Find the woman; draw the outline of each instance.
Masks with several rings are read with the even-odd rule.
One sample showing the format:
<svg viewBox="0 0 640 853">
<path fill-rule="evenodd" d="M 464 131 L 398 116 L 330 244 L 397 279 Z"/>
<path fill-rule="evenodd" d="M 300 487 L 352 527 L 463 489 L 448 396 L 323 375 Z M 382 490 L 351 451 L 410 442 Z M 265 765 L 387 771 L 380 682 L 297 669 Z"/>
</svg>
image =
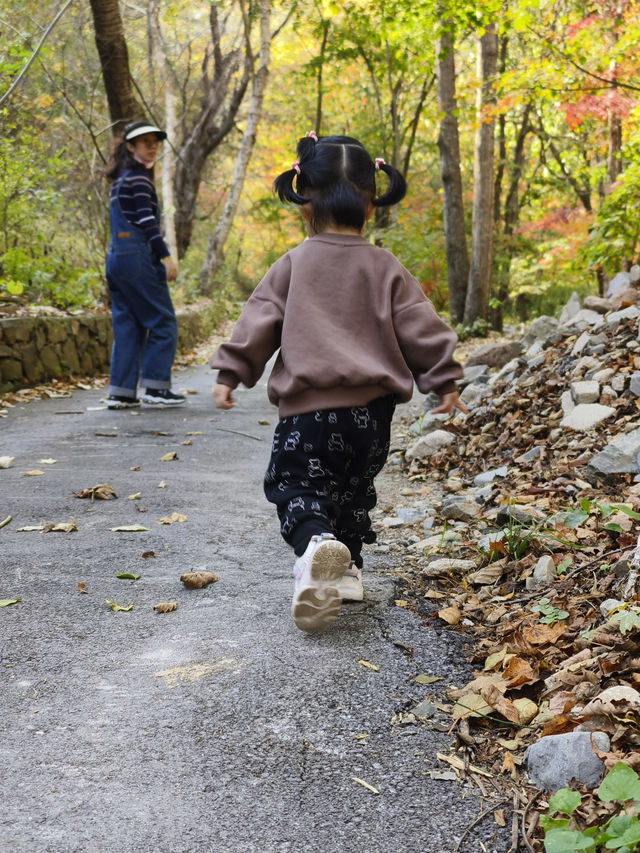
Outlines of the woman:
<svg viewBox="0 0 640 853">
<path fill-rule="evenodd" d="M 110 220 L 111 238 L 106 267 L 106 274 L 111 300 L 113 337 L 108 404 L 109 409 L 124 409 L 140 406 L 136 391 L 139 383 L 145 390 L 141 400 L 147 404 L 164 407 L 185 404 L 186 398 L 171 391 L 171 371 L 177 343 L 177 322 L 167 283 L 177 278 L 177 268 L 160 233 L 160 213 L 153 178 L 153 170 L 160 142 L 166 138 L 165 132 L 144 120 L 126 125 L 123 139 L 118 143 L 106 175 L 112 183 L 110 195 Z"/>
</svg>

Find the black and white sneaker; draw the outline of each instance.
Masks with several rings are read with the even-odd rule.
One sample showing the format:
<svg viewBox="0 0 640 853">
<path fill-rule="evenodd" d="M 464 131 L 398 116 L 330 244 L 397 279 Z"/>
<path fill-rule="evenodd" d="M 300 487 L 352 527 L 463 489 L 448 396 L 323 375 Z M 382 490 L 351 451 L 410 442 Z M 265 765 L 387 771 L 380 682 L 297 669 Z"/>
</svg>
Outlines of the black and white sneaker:
<svg viewBox="0 0 640 853">
<path fill-rule="evenodd" d="M 110 409 L 126 409 L 138 407 L 140 406 L 140 401 L 138 398 L 118 395 L 110 395 L 107 399 L 107 407 Z"/>
<path fill-rule="evenodd" d="M 169 389 L 147 389 L 142 396 L 142 401 L 148 404 L 162 407 L 166 407 L 183 405 L 186 401 L 186 397 L 175 393 Z"/>
</svg>

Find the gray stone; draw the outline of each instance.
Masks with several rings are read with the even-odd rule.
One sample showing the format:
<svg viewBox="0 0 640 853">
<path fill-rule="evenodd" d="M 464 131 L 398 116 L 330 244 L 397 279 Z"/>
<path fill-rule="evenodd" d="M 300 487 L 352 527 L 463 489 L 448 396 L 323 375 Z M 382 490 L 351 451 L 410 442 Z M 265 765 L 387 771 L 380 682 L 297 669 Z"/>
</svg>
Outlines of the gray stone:
<svg viewBox="0 0 640 853">
<path fill-rule="evenodd" d="M 629 271 L 629 277 L 631 282 L 634 283 L 640 281 L 640 265 L 634 264 Z"/>
<path fill-rule="evenodd" d="M 630 287 L 619 292 L 611 299 L 613 310 L 616 311 L 631 305 L 635 305 L 638 302 L 640 295 L 639 291 L 634 287 Z"/>
<path fill-rule="evenodd" d="M 482 396 L 489 392 L 486 385 L 469 384 L 464 389 L 460 395 L 461 401 L 468 407 L 472 407 L 476 402 L 480 400 Z"/>
<path fill-rule="evenodd" d="M 629 389 L 633 395 L 637 397 L 640 396 L 640 372 L 634 372 L 630 378 L 630 382 Z"/>
<path fill-rule="evenodd" d="M 465 369 L 471 366 L 480 364 L 492 367 L 501 367 L 518 355 L 523 351 L 523 344 L 515 341 L 495 344 L 489 344 L 482 346 L 471 354 L 467 359 L 465 363 Z"/>
<path fill-rule="evenodd" d="M 421 420 L 420 428 L 423 435 L 425 435 L 440 429 L 444 423 L 448 420 L 450 416 L 448 413 L 440 414 L 431 414 L 430 412 L 426 412 Z"/>
<path fill-rule="evenodd" d="M 592 748 L 591 737 L 599 750 L 608 752 L 610 748 L 610 740 L 606 732 L 574 732 L 543 737 L 529 746 L 524 755 L 525 766 L 531 783 L 540 789 L 551 792 L 567 786 L 573 779 L 589 788 L 595 788 L 601 780 L 605 769 L 604 763 L 597 757 Z"/>
<path fill-rule="evenodd" d="M 563 308 L 560 315 L 559 321 L 560 325 L 565 325 L 576 316 L 581 309 L 581 305 L 579 295 L 574 291 Z"/>
<path fill-rule="evenodd" d="M 591 459 L 587 467 L 591 473 L 606 475 L 620 473 L 631 473 L 636 474 L 640 472 L 640 427 L 630 432 L 617 437 Z"/>
<path fill-rule="evenodd" d="M 483 384 L 488 380 L 488 365 L 484 364 L 475 364 L 464 368 L 464 374 L 462 379 L 458 381 L 458 387 L 461 389 L 472 383 Z"/>
<path fill-rule="evenodd" d="M 526 348 L 535 342 L 533 341 L 540 340 L 546 341 L 556 330 L 558 326 L 558 320 L 552 316 L 542 315 L 537 318 L 528 326 L 522 339 L 523 344 Z"/>
<path fill-rule="evenodd" d="M 575 405 L 571 391 L 564 391 L 561 396 L 561 407 L 563 412 L 565 416 L 569 415 L 575 408 Z"/>
<path fill-rule="evenodd" d="M 405 523 L 403 519 L 396 516 L 387 516 L 382 519 L 382 525 L 386 528 L 396 528 L 403 527 Z"/>
<path fill-rule="evenodd" d="M 405 454 L 405 458 L 409 461 L 428 458 L 443 449 L 456 442 L 454 434 L 444 430 L 438 429 L 422 437 L 408 448 Z"/>
<path fill-rule="evenodd" d="M 568 414 L 561 420 L 561 427 L 568 427 L 577 431 L 586 431 L 615 414 L 615 409 L 611 407 L 605 406 L 595 403 L 589 404 L 579 404 Z"/>
<path fill-rule="evenodd" d="M 619 292 L 628 288 L 632 282 L 631 276 L 626 272 L 620 272 L 609 281 L 607 288 L 606 297 L 610 298 Z"/>
<path fill-rule="evenodd" d="M 548 555 L 544 555 L 539 558 L 534 569 L 533 574 L 526 579 L 526 586 L 528 590 L 534 590 L 549 586 L 557 577 L 556 567 L 552 558 Z"/>
<path fill-rule="evenodd" d="M 396 510 L 396 516 L 404 522 L 408 524 L 423 520 L 426 514 L 425 510 L 415 508 L 399 507 Z"/>
<path fill-rule="evenodd" d="M 618 397 L 618 393 L 612 386 L 606 385 L 601 388 L 601 394 L 603 398 L 607 397 L 612 400 L 616 399 Z"/>
<path fill-rule="evenodd" d="M 583 304 L 586 309 L 595 311 L 601 314 L 605 314 L 614 309 L 612 302 L 608 299 L 607 299 L 591 295 L 586 297 Z"/>
<path fill-rule="evenodd" d="M 586 371 L 595 371 L 601 367 L 601 362 L 597 359 L 590 355 L 585 355 L 578 359 L 572 370 L 572 375 L 579 376 Z"/>
<path fill-rule="evenodd" d="M 491 483 L 498 477 L 502 478 L 507 476 L 508 470 L 508 466 L 503 466 L 498 468 L 482 472 L 474 477 L 474 484 L 481 486 Z"/>
<path fill-rule="evenodd" d="M 571 353 L 573 356 L 577 356 L 581 354 L 590 343 L 590 337 L 589 333 L 585 331 L 578 338 L 573 345 Z"/>
<path fill-rule="evenodd" d="M 626 603 L 620 600 L 611 598 L 612 599 L 607 599 L 600 604 L 600 611 L 602 616 L 606 619 L 611 611 L 624 605 Z"/>
<path fill-rule="evenodd" d="M 630 319 L 637 319 L 640 315 L 640 310 L 634 304 L 618 311 L 613 312 L 606 316 L 606 321 L 608 326 L 614 325 L 622 321 Z"/>
<path fill-rule="evenodd" d="M 527 451 L 514 459 L 515 462 L 519 464 L 523 463 L 530 462 L 538 458 L 541 454 L 542 450 L 542 446 L 538 445 L 535 445 Z"/>
<path fill-rule="evenodd" d="M 467 496 L 454 495 L 445 499 L 441 505 L 440 514 L 443 518 L 468 522 L 473 520 L 480 515 L 480 507 L 473 497 Z"/>
<path fill-rule="evenodd" d="M 475 562 L 471 560 L 443 558 L 439 558 L 431 561 L 421 569 L 421 575 L 428 577 L 440 577 L 452 573 L 460 575 L 477 568 Z"/>
<path fill-rule="evenodd" d="M 603 317 L 596 312 L 586 309 L 582 309 L 568 321 L 562 324 L 564 327 L 573 331 L 577 330 L 581 331 L 591 327 L 597 328 L 603 324 Z"/>
<path fill-rule="evenodd" d="M 420 719 L 430 719 L 435 715 L 436 709 L 434 704 L 426 699 L 424 699 L 411 710 L 414 716 Z"/>
<path fill-rule="evenodd" d="M 573 399 L 576 404 L 594 403 L 600 398 L 600 386 L 598 382 L 594 380 L 588 381 L 580 381 L 571 383 L 571 391 Z"/>
<path fill-rule="evenodd" d="M 591 379 L 596 382 L 602 385 L 607 383 L 611 377 L 615 375 L 615 370 L 612 368 L 603 368 L 605 369 L 600 369 L 594 372 L 592 376 L 587 375 L 586 379 Z"/>
</svg>

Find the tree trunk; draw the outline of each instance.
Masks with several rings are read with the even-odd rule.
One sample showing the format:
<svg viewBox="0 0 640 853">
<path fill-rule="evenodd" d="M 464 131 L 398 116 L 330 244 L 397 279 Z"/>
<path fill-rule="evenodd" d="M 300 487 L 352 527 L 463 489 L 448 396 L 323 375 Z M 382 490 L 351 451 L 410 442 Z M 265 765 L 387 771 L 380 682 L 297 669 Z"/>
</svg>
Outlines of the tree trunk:
<svg viewBox="0 0 640 853">
<path fill-rule="evenodd" d="M 144 112 L 135 98 L 129 69 L 128 52 L 119 7 L 118 0 L 90 0 L 94 23 L 95 40 L 98 51 L 114 136 L 119 134 L 126 123 L 138 119 L 144 118 Z"/>
<path fill-rule="evenodd" d="M 460 153 L 455 86 L 455 75 L 453 21 L 447 21 L 444 25 L 437 47 L 436 66 L 439 105 L 442 115 L 437 142 L 440 154 L 440 165 L 443 194 L 443 220 L 448 280 L 450 311 L 453 321 L 459 324 L 463 318 L 469 269 L 469 262 L 465 227 L 460 164 Z"/>
<path fill-rule="evenodd" d="M 496 70 L 497 50 L 497 38 L 494 24 L 489 24 L 478 42 L 478 76 L 481 83 L 478 91 L 477 106 L 477 124 L 474 158 L 474 187 L 471 260 L 464 314 L 464 324 L 470 326 L 479 318 L 486 319 L 488 314 L 491 268 L 492 264 L 493 212 L 493 200 L 494 178 L 493 173 L 494 151 L 494 118 L 486 111 L 494 102 L 493 79 Z"/>
<path fill-rule="evenodd" d="M 258 67 L 253 76 L 251 95 L 245 128 L 236 160 L 230 189 L 223 210 L 213 233 L 209 238 L 206 256 L 199 278 L 201 292 L 208 296 L 211 292 L 213 279 L 223 260 L 223 250 L 238 206 L 244 183 L 249 162 L 255 142 L 269 70 L 270 48 L 270 0 L 259 0 L 260 48 Z"/>
<path fill-rule="evenodd" d="M 233 129 L 236 116 L 241 105 L 250 79 L 252 62 L 249 19 L 241 1 L 244 35 L 244 50 L 230 49 L 225 55 L 222 50 L 223 41 L 218 19 L 218 7 L 212 2 L 209 13 L 211 36 L 211 46 L 204 60 L 201 82 L 202 95 L 197 113 L 189 119 L 183 118 L 181 126 L 182 140 L 177 156 L 174 180 L 175 226 L 179 259 L 183 257 L 190 243 L 196 211 L 196 201 L 207 159 Z M 209 76 L 209 64 L 214 65 Z M 186 106 L 182 115 L 186 115 Z"/>
<path fill-rule="evenodd" d="M 150 75 L 152 86 L 152 98 L 155 103 L 158 88 L 164 92 L 164 117 L 163 128 L 167 134 L 167 140 L 164 144 L 163 156 L 160 162 L 161 172 L 163 222 L 163 236 L 172 257 L 177 257 L 177 245 L 174 218 L 174 191 L 173 180 L 175 159 L 173 155 L 175 140 L 175 98 L 173 92 L 173 74 L 167 56 L 159 19 L 159 0 L 149 0 L 147 10 L 149 49 Z"/>
</svg>

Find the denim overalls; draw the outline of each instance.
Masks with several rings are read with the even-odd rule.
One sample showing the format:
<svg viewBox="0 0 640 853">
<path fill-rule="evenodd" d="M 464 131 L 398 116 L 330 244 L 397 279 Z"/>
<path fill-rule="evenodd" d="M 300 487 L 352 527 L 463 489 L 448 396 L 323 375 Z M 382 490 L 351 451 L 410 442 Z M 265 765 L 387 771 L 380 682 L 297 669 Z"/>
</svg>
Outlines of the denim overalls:
<svg viewBox="0 0 640 853">
<path fill-rule="evenodd" d="M 177 323 L 166 279 L 166 272 L 163 263 L 154 257 L 142 230 L 131 224 L 123 214 L 118 198 L 119 187 L 124 175 L 117 179 L 111 196 L 110 211 L 111 240 L 106 263 L 106 275 L 111 298 L 113 337 L 109 394 L 135 398 L 138 381 L 143 388 L 156 389 L 169 389 L 171 385 L 171 371 L 177 343 Z"/>
</svg>

